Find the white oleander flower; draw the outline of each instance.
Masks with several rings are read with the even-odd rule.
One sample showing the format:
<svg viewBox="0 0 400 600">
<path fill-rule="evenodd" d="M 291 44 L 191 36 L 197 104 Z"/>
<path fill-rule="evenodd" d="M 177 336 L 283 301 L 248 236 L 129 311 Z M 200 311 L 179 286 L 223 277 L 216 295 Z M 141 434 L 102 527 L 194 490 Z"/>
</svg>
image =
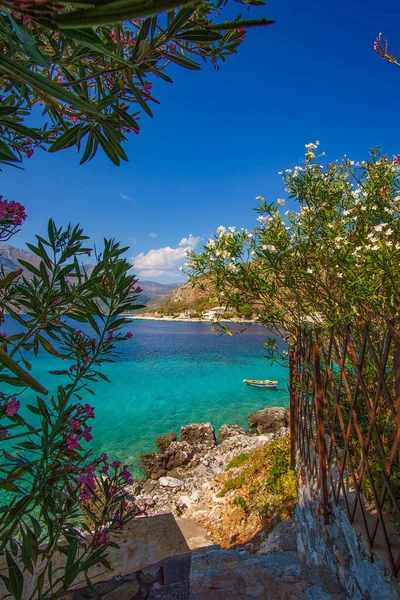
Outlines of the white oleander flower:
<svg viewBox="0 0 400 600">
<path fill-rule="evenodd" d="M 313 272 L 314 271 L 310 268 L 308 268 L 307 271 L 308 274 L 312 274 Z"/>
<path fill-rule="evenodd" d="M 338 274 L 337 272 L 337 277 L 339 278 L 343 278 L 343 273 L 339 272 Z"/>
<path fill-rule="evenodd" d="M 361 211 L 365 212 L 367 209 L 368 208 L 364 205 L 363 204 L 360 208 Z"/>
<path fill-rule="evenodd" d="M 386 245 L 389 246 L 389 247 L 393 245 L 393 242 L 389 240 L 390 241 L 386 241 Z"/>
<path fill-rule="evenodd" d="M 235 226 L 231 226 L 227 228 L 229 229 L 229 231 L 233 233 L 236 231 L 236 227 Z"/>
<path fill-rule="evenodd" d="M 380 225 L 377 225 L 374 227 L 375 231 L 379 232 L 382 231 L 383 227 L 383 224 L 378 224 Z"/>
<path fill-rule="evenodd" d="M 217 234 L 218 232 L 221 237 L 226 231 L 226 228 L 222 225 L 218 227 L 216 231 L 217 231 Z"/>
<path fill-rule="evenodd" d="M 330 223 L 326 226 L 331 229 L 335 226 L 331 223 Z"/>
<path fill-rule="evenodd" d="M 181 265 L 179 268 L 180 271 L 183 271 L 183 267 Z"/>
<path fill-rule="evenodd" d="M 284 206 L 285 204 L 285 200 L 280 198 L 277 200 L 277 204 L 280 206 Z"/>
<path fill-rule="evenodd" d="M 208 242 L 207 247 L 211 248 L 215 246 L 216 244 L 214 240 L 213 239 L 209 239 Z"/>
<path fill-rule="evenodd" d="M 248 233 L 247 236 L 248 238 L 252 238 L 253 236 L 253 234 L 252 233 Z"/>
<path fill-rule="evenodd" d="M 262 196 L 257 196 L 256 199 L 258 201 L 264 201 L 264 197 Z"/>
<path fill-rule="evenodd" d="M 349 215 L 351 211 L 349 210 L 344 210 L 343 213 L 344 217 L 345 216 Z"/>
</svg>

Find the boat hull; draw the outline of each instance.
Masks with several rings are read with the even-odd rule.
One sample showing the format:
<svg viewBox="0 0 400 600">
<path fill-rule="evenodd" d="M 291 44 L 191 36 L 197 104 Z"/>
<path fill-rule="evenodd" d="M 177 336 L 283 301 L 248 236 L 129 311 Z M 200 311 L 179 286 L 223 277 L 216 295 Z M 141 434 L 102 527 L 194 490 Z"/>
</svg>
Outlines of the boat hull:
<svg viewBox="0 0 400 600">
<path fill-rule="evenodd" d="M 243 380 L 248 386 L 260 388 L 272 389 L 276 388 L 278 383 L 277 381 L 264 380 Z"/>
</svg>

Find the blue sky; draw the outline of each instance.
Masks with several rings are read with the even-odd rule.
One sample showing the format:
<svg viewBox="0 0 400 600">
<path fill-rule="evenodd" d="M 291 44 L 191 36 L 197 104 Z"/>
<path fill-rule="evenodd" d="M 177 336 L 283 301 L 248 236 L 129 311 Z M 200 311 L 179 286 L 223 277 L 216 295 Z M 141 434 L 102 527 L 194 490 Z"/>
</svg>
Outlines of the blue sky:
<svg viewBox="0 0 400 600">
<path fill-rule="evenodd" d="M 142 115 L 140 136 L 131 135 L 125 148 L 130 160 L 117 168 L 99 151 L 94 160 L 80 167 L 77 152 L 73 149 L 51 154 L 38 151 L 24 164 L 25 172 L 7 168 L 2 175 L 2 195 L 26 205 L 28 218 L 22 230 L 11 242 L 20 248 L 37 233 L 44 233 L 47 219 L 52 216 L 58 223 L 79 222 L 98 245 L 104 237 L 115 237 L 131 247 L 128 257 L 140 255 L 137 263 L 141 277 L 162 281 L 180 281 L 178 266 L 183 262 L 182 249 L 210 236 L 219 225 L 251 227 L 254 223 L 255 196 L 260 194 L 271 200 L 284 195 L 279 171 L 299 163 L 303 157 L 304 144 L 319 139 L 328 159 L 334 160 L 346 154 L 357 161 L 365 158 L 370 148 L 378 145 L 389 154 L 400 153 L 399 121 L 400 69 L 385 63 L 373 50 L 374 39 L 380 31 L 400 53 L 400 4 L 393 0 L 379 2 L 350 0 L 331 3 L 318 1 L 272 0 L 257 14 L 276 19 L 276 25 L 249 31 L 238 55 L 232 57 L 217 71 L 210 65 L 198 73 L 174 67 L 169 73 L 175 81 L 172 85 L 157 80 L 151 92 L 162 104 L 154 107 L 154 120 Z"/>
</svg>

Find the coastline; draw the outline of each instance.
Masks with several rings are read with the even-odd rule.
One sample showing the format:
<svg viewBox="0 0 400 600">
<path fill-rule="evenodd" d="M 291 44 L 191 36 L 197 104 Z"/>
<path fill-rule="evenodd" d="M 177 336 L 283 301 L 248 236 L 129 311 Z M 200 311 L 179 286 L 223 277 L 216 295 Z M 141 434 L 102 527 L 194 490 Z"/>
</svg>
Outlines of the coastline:
<svg viewBox="0 0 400 600">
<path fill-rule="evenodd" d="M 145 314 L 141 315 L 122 314 L 121 316 L 133 320 L 138 320 L 161 321 L 165 321 L 172 322 L 170 321 L 181 322 L 193 322 L 214 323 L 211 319 L 180 317 L 167 316 L 163 317 L 157 317 Z M 257 322 L 254 320 L 249 320 L 227 319 L 224 319 L 217 322 L 220 323 L 226 323 L 249 324 L 253 324 Z"/>
</svg>

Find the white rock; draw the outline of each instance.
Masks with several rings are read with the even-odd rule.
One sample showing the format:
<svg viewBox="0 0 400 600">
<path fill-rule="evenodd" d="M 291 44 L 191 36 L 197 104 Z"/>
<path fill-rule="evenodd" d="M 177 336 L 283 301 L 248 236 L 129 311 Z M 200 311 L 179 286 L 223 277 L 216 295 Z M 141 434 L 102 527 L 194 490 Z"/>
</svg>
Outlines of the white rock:
<svg viewBox="0 0 400 600">
<path fill-rule="evenodd" d="M 165 487 L 174 488 L 178 488 L 182 487 L 183 483 L 182 481 L 176 478 L 167 476 L 166 477 L 162 477 L 158 480 L 160 485 L 160 486 Z"/>
</svg>

